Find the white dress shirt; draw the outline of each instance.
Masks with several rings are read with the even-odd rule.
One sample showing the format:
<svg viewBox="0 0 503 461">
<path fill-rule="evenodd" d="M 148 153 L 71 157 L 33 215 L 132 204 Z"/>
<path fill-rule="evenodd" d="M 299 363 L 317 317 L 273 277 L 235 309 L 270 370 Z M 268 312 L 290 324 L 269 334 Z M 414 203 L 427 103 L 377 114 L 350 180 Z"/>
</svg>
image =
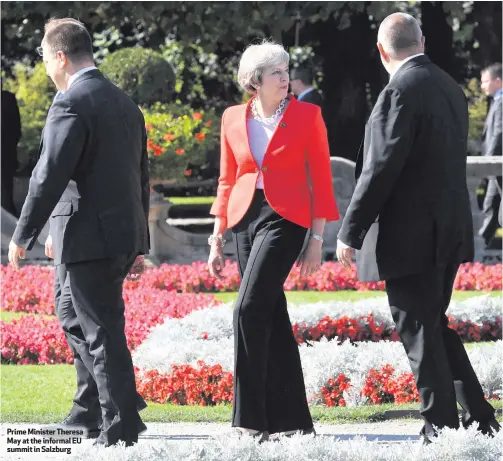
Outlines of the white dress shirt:
<svg viewBox="0 0 503 461">
<path fill-rule="evenodd" d="M 390 80 L 405 63 L 419 56 L 424 55 L 424 53 L 419 53 L 408 57 L 400 62 L 399 63 L 396 67 L 390 74 Z M 349 245 L 345 244 L 345 243 L 338 239 L 337 242 L 337 248 L 342 248 L 340 249 L 349 248 Z"/>
</svg>

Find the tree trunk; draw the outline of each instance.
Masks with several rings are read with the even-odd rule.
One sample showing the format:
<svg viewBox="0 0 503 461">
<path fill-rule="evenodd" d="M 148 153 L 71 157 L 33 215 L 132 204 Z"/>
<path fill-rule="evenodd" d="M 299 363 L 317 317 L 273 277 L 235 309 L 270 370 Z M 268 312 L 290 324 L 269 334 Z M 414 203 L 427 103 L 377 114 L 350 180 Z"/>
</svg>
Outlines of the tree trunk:
<svg viewBox="0 0 503 461">
<path fill-rule="evenodd" d="M 490 1 L 473 2 L 472 20 L 477 24 L 474 29 L 474 40 L 478 41 L 479 47 L 472 51 L 472 59 L 479 69 L 481 69 L 495 62 L 501 62 L 502 50 L 502 3 Z M 476 77 L 481 77 L 477 72 Z"/>
<path fill-rule="evenodd" d="M 454 67 L 454 58 L 453 35 L 452 27 L 448 24 L 446 14 L 442 6 L 442 2 L 427 2 L 423 1 L 421 4 L 421 14 L 422 30 L 426 40 L 425 51 L 429 59 L 457 80 L 460 79 Z"/>
<path fill-rule="evenodd" d="M 303 29 L 302 34 L 304 39 L 313 37 L 313 43 L 319 42 L 313 49 L 317 55 L 323 56 L 324 60 L 323 69 L 324 77 L 321 87 L 325 100 L 325 122 L 327 126 L 331 155 L 355 160 L 361 140 L 364 134 L 364 129 L 373 101 L 368 100 L 373 88 L 385 86 L 381 83 L 382 76 L 376 46 L 376 31 L 371 30 L 367 12 L 361 13 L 352 13 L 350 17 L 351 25 L 340 31 L 338 21 L 332 17 L 324 22 L 318 22 Z"/>
</svg>

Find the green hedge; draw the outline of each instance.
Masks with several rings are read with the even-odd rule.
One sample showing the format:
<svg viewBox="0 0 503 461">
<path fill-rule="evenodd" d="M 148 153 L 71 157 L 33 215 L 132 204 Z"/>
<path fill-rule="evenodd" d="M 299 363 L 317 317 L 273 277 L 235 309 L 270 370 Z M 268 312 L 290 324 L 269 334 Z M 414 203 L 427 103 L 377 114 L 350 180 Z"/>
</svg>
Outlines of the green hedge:
<svg viewBox="0 0 503 461">
<path fill-rule="evenodd" d="M 18 146 L 18 158 L 21 167 L 36 160 L 40 142 L 40 136 L 45 123 L 48 110 L 52 102 L 56 92 L 55 86 L 46 73 L 44 64 L 40 62 L 33 68 L 20 64 L 16 65 L 13 71 L 13 78 L 3 79 L 3 85 L 4 89 L 12 92 L 16 95 L 20 113 L 22 128 L 22 134 L 20 142 Z"/>
<path fill-rule="evenodd" d="M 104 75 L 125 92 L 139 105 L 150 105 L 157 102 L 166 103 L 171 102 L 176 80 L 175 73 L 170 63 L 165 60 L 161 54 L 150 49 L 136 47 L 122 49 L 109 54 L 100 65 L 100 69 Z"/>
</svg>

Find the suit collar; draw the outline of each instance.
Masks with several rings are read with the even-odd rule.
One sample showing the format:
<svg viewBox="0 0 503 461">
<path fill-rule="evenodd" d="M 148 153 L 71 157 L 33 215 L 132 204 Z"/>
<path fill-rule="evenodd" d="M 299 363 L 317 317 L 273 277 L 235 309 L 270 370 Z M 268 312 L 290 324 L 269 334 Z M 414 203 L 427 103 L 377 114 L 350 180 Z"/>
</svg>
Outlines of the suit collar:
<svg viewBox="0 0 503 461">
<path fill-rule="evenodd" d="M 395 80 L 406 71 L 409 69 L 420 66 L 424 65 L 430 62 L 429 58 L 425 55 L 420 55 L 404 63 L 392 77 L 391 76 L 390 82 Z"/>
<path fill-rule="evenodd" d="M 76 84 L 89 79 L 98 77 L 102 76 L 101 72 L 97 69 L 93 69 L 93 70 L 88 71 L 78 76 L 72 83 L 70 87 L 67 91 L 70 91 Z"/>
</svg>

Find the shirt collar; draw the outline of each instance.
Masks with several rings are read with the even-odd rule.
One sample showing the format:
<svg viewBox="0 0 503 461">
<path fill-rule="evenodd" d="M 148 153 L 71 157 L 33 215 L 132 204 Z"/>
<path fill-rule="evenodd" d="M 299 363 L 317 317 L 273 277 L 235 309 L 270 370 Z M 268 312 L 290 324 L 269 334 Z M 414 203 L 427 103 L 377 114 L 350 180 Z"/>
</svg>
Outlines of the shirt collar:
<svg viewBox="0 0 503 461">
<path fill-rule="evenodd" d="M 83 74 L 92 70 L 94 70 L 98 68 L 95 66 L 89 66 L 78 71 L 69 78 L 67 90 L 68 92 L 68 90 L 78 77 L 79 77 Z"/>
<path fill-rule="evenodd" d="M 424 55 L 424 53 L 419 53 L 408 57 L 400 62 L 397 66 L 391 74 L 390 72 L 390 79 L 394 76 L 401 67 L 407 62 L 419 56 Z"/>
<path fill-rule="evenodd" d="M 503 93 L 503 89 L 500 89 L 494 94 L 493 99 L 494 100 L 496 100 L 501 98 Z"/>
<path fill-rule="evenodd" d="M 303 91 L 299 94 L 297 98 L 299 101 L 302 100 L 303 97 L 315 89 L 312 87 L 309 88 Z"/>
</svg>

